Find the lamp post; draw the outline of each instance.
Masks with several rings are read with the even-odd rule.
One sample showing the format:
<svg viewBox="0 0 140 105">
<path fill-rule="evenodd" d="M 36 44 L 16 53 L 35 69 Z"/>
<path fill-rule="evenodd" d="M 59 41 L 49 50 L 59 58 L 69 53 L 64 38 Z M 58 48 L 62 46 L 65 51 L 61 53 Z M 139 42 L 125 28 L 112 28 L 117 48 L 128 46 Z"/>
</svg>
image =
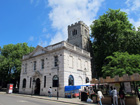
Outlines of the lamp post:
<svg viewBox="0 0 140 105">
<path fill-rule="evenodd" d="M 59 66 L 60 62 L 58 60 L 57 65 L 57 76 L 58 80 L 57 85 L 57 101 L 59 97 Z"/>
<path fill-rule="evenodd" d="M 18 88 L 17 84 L 18 86 L 18 81 L 16 81 L 16 88 L 15 86 L 16 90 Z"/>
</svg>

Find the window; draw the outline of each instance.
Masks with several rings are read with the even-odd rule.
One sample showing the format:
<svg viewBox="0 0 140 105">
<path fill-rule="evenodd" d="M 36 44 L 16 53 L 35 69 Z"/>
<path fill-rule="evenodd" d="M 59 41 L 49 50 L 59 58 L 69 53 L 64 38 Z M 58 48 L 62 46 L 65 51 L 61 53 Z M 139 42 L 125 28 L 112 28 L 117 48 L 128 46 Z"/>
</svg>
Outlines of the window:
<svg viewBox="0 0 140 105">
<path fill-rule="evenodd" d="M 89 62 L 85 61 L 85 69 L 88 70 L 88 63 Z"/>
<path fill-rule="evenodd" d="M 89 79 L 90 78 L 86 77 L 86 83 L 89 83 Z"/>
<path fill-rule="evenodd" d="M 44 59 L 42 59 L 41 62 L 41 69 L 44 69 Z"/>
<path fill-rule="evenodd" d="M 81 59 L 78 59 L 78 69 L 82 70 L 81 69 Z"/>
<path fill-rule="evenodd" d="M 24 77 L 23 82 L 23 86 L 21 87 L 26 88 L 26 79 Z"/>
<path fill-rule="evenodd" d="M 54 67 L 57 67 L 58 65 L 58 56 L 54 56 Z"/>
<path fill-rule="evenodd" d="M 44 76 L 44 89 L 46 86 L 46 76 Z"/>
<path fill-rule="evenodd" d="M 73 57 L 71 56 L 69 56 L 69 67 L 72 68 L 73 66 Z"/>
<path fill-rule="evenodd" d="M 77 30 L 75 28 L 72 32 L 73 35 L 77 35 Z"/>
<path fill-rule="evenodd" d="M 27 71 L 27 64 L 26 62 L 25 67 L 24 73 L 28 72 Z"/>
<path fill-rule="evenodd" d="M 69 76 L 68 84 L 73 86 L 74 84 L 74 79 L 72 75 Z"/>
<path fill-rule="evenodd" d="M 30 76 L 30 89 L 31 87 L 32 78 Z"/>
<path fill-rule="evenodd" d="M 54 75 L 53 78 L 53 87 L 58 87 L 59 85 L 59 80 L 57 75 Z"/>
<path fill-rule="evenodd" d="M 36 70 L 36 61 L 34 61 L 34 70 Z"/>
</svg>

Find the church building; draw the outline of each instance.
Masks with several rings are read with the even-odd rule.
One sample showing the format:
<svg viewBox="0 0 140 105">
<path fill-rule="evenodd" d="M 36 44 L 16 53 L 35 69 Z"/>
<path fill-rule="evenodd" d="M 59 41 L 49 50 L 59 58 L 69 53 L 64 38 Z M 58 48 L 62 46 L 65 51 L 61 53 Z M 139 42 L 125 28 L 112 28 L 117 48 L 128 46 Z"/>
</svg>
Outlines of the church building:
<svg viewBox="0 0 140 105">
<path fill-rule="evenodd" d="M 57 94 L 57 86 L 59 90 L 59 96 L 64 98 L 65 94 L 65 86 L 74 85 L 74 86 L 79 85 L 81 85 L 87 83 L 91 80 L 91 57 L 89 52 L 89 28 L 86 24 L 81 21 L 80 21 L 76 23 L 68 26 L 68 37 L 67 41 L 63 41 L 55 44 L 54 45 L 50 45 L 46 47 L 42 47 L 38 45 L 33 52 L 27 55 L 24 55 L 22 59 L 22 65 L 20 77 L 20 84 L 19 93 L 30 94 L 44 95 L 48 95 L 48 90 L 51 86 L 52 90 L 52 96 L 56 96 Z"/>
</svg>

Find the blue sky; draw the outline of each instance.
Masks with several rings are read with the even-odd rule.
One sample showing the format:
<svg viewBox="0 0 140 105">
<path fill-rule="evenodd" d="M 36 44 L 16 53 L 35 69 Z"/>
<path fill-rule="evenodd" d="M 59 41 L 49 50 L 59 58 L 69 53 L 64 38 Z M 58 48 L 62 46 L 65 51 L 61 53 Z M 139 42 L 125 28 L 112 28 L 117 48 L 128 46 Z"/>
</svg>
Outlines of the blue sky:
<svg viewBox="0 0 140 105">
<path fill-rule="evenodd" d="M 136 27 L 140 26 L 140 0 L 0 0 L 0 46 L 3 47 L 3 45 L 12 44 L 14 44 L 26 42 L 30 46 L 37 47 L 35 46 L 40 45 L 44 47 L 67 39 L 67 26 L 71 24 L 81 20 L 85 22 L 88 26 L 96 19 L 98 19 L 100 15 L 103 15 L 109 8 L 114 9 L 120 9 L 123 11 L 127 12 L 129 21 Z"/>
</svg>

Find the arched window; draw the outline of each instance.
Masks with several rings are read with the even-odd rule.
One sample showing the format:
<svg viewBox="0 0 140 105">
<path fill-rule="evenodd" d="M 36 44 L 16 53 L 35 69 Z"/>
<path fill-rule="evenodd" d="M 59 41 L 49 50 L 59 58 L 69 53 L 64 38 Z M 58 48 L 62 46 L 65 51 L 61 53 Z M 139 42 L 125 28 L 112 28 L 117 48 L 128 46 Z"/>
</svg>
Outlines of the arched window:
<svg viewBox="0 0 140 105">
<path fill-rule="evenodd" d="M 26 79 L 24 77 L 23 82 L 23 86 L 21 87 L 26 88 Z"/>
<path fill-rule="evenodd" d="M 86 77 L 86 83 L 89 83 L 89 79 L 90 78 Z"/>
<path fill-rule="evenodd" d="M 68 84 L 73 86 L 74 84 L 74 78 L 71 74 L 69 77 L 68 83 L 69 82 Z"/>
<path fill-rule="evenodd" d="M 77 30 L 75 28 L 72 33 L 73 35 L 77 35 Z"/>
<path fill-rule="evenodd" d="M 53 78 L 53 87 L 58 87 L 59 86 L 58 83 L 59 81 L 57 80 L 59 80 L 57 75 L 54 75 Z"/>
</svg>

